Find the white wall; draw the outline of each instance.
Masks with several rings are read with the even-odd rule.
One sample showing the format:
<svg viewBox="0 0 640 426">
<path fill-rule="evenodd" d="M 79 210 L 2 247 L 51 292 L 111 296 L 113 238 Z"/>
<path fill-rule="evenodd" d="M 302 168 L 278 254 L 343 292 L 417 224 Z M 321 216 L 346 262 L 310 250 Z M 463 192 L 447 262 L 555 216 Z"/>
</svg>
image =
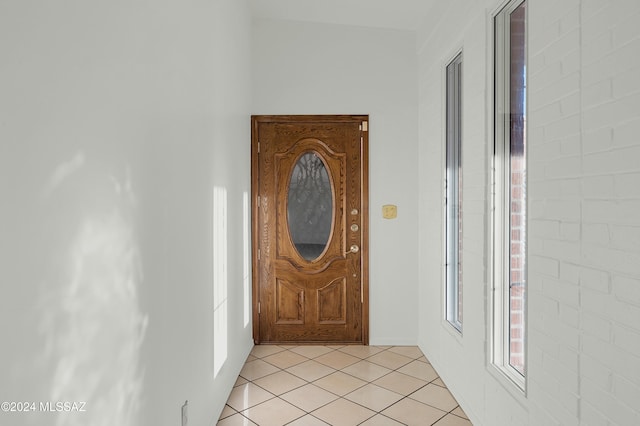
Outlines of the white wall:
<svg viewBox="0 0 640 426">
<path fill-rule="evenodd" d="M 370 344 L 415 344 L 417 332 L 417 175 L 417 81 L 414 33 L 334 25 L 329 25 L 270 20 L 255 20 L 253 31 L 253 114 L 370 114 L 370 266 Z M 381 207 L 385 204 L 397 204 L 399 217 L 395 220 L 381 219 Z"/>
<path fill-rule="evenodd" d="M 441 2 L 419 33 L 420 93 L 420 162 L 427 164 L 420 172 L 420 258 L 425 260 L 420 270 L 420 346 L 476 425 L 627 425 L 640 423 L 640 245 L 640 162 L 640 97 L 637 79 L 640 69 L 640 31 L 637 26 L 640 8 L 638 2 L 608 1 L 529 1 L 529 268 L 527 397 L 520 397 L 517 391 L 493 374 L 486 353 L 488 341 L 487 314 L 488 299 L 487 206 L 488 155 L 492 141 L 488 128 L 491 118 L 491 13 L 497 10 L 499 2 L 488 0 L 471 4 L 463 1 Z M 432 237 L 442 235 L 444 66 L 459 48 L 463 49 L 463 95 L 464 333 L 459 338 L 443 320 L 443 257 L 441 239 Z"/>
<path fill-rule="evenodd" d="M 0 401 L 86 401 L 85 413 L 0 413 L 1 424 L 26 425 L 179 425 L 181 405 L 189 399 L 190 425 L 214 424 L 252 344 L 250 326 L 244 320 L 242 216 L 244 192 L 249 192 L 250 20 L 245 1 L 185 2 L 166 0 L 148 2 L 8 1 L 0 3 L 0 236 L 0 331 L 3 337 L 0 358 Z M 213 372 L 213 187 L 226 187 L 228 228 L 227 267 L 228 339 L 227 358 L 217 376 Z"/>
</svg>

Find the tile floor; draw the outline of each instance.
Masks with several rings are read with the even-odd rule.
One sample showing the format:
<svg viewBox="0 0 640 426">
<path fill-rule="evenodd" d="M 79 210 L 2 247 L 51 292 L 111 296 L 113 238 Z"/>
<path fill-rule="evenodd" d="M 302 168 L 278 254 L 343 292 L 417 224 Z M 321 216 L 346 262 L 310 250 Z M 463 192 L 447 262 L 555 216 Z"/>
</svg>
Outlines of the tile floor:
<svg viewBox="0 0 640 426">
<path fill-rule="evenodd" d="M 402 346 L 289 346 L 262 345 L 254 347 L 244 366 L 217 425 L 248 425 L 271 426 L 281 425 L 302 426 L 330 425 L 337 426 L 359 425 L 368 426 L 421 425 L 452 426 L 472 426 L 470 422 L 428 361 L 417 347 Z"/>
</svg>

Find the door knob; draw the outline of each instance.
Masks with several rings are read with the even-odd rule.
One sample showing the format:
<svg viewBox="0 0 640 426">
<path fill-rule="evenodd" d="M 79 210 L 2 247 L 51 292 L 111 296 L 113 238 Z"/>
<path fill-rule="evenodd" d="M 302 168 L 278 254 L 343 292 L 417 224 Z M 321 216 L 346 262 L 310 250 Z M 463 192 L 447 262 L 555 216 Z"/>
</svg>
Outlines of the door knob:
<svg viewBox="0 0 640 426">
<path fill-rule="evenodd" d="M 350 248 L 349 252 L 346 253 L 358 253 L 360 249 L 358 245 L 352 245 Z"/>
</svg>

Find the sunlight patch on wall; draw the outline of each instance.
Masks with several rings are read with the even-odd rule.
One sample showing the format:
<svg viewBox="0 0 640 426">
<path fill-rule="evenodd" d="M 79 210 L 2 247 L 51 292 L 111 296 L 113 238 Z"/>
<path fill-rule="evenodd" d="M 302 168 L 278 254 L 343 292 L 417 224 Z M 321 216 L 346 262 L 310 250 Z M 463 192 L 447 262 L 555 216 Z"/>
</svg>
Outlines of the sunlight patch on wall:
<svg viewBox="0 0 640 426">
<path fill-rule="evenodd" d="M 137 424 L 144 375 L 140 368 L 140 353 L 148 322 L 148 316 L 142 313 L 139 305 L 138 288 L 142 281 L 142 270 L 138 246 L 131 214 L 133 194 L 129 180 L 121 185 L 116 178 L 104 178 L 94 186 L 92 180 L 88 187 L 105 207 L 93 213 L 82 212 L 79 224 L 74 226 L 69 251 L 64 255 L 59 282 L 50 282 L 43 293 L 43 309 L 40 329 L 45 341 L 44 361 L 51 368 L 49 390 L 50 401 L 85 401 L 84 413 L 57 413 L 48 424 L 63 426 L 105 426 L 109 425 L 132 426 Z M 52 197 L 55 189 L 84 163 L 84 157 L 76 157 L 69 165 L 57 169 L 64 172 L 55 174 L 46 187 Z M 74 195 L 81 199 L 88 196 L 85 192 Z"/>
<path fill-rule="evenodd" d="M 213 194 L 213 294 L 214 316 L 214 379 L 218 375 L 227 358 L 228 345 L 227 338 L 228 331 L 227 310 L 228 277 L 227 270 L 227 193 L 226 188 L 218 187 L 214 187 Z"/>
<path fill-rule="evenodd" d="M 243 290 L 244 312 L 244 327 L 246 328 L 249 324 L 251 307 L 250 288 L 251 278 L 250 273 L 251 269 L 250 258 L 250 244 L 249 197 L 248 192 L 243 192 Z"/>
<path fill-rule="evenodd" d="M 83 152 L 79 151 L 69 160 L 58 165 L 48 180 L 43 193 L 45 198 L 51 195 L 55 189 L 59 187 L 66 179 L 80 169 L 85 163 L 85 157 Z"/>
</svg>

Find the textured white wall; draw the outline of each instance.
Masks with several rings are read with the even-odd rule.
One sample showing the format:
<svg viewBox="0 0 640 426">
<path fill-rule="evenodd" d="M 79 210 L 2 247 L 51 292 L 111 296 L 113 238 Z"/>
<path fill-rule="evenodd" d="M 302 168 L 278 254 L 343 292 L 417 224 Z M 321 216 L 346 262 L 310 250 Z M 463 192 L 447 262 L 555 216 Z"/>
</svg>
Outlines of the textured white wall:
<svg viewBox="0 0 640 426">
<path fill-rule="evenodd" d="M 417 333 L 417 168 L 417 83 L 415 45 L 415 35 L 411 32 L 257 19 L 254 23 L 253 46 L 253 114 L 370 114 L 370 312 L 370 335 L 372 344 L 415 344 Z M 398 204 L 398 218 L 394 220 L 381 219 L 381 206 L 385 204 Z"/>
<path fill-rule="evenodd" d="M 488 1 L 473 5 L 460 1 L 439 4 L 419 34 L 420 86 L 420 160 L 428 165 L 421 170 L 420 257 L 425 260 L 420 271 L 420 345 L 474 422 L 479 425 L 627 425 L 640 423 L 640 373 L 640 214 L 640 143 L 637 136 L 640 126 L 640 87 L 636 81 L 640 66 L 640 31 L 637 26 L 640 9 L 638 2 L 577 0 L 562 2 L 529 0 L 529 210 L 528 393 L 526 398 L 496 376 L 488 365 L 487 290 L 487 195 L 488 157 L 492 140 L 488 129 L 491 118 L 491 14 L 497 10 L 500 2 Z M 432 235 L 442 235 L 443 117 L 444 64 L 461 47 L 464 52 L 463 64 L 464 274 L 464 335 L 458 338 L 442 320 L 442 242 Z"/>
<path fill-rule="evenodd" d="M 8 0 L 0 4 L 0 200 L 0 331 L 3 337 L 0 358 L 0 401 L 86 401 L 86 413 L 0 413 L 0 423 L 18 425 L 179 425 L 180 407 L 188 398 L 191 424 L 214 424 L 252 344 L 250 327 L 244 320 L 242 217 L 244 192 L 249 191 L 250 17 L 244 0 L 182 2 L 169 0 L 149 2 L 27 2 Z M 228 290 L 228 358 L 214 378 L 212 223 L 214 187 L 226 187 L 228 198 Z"/>
</svg>

